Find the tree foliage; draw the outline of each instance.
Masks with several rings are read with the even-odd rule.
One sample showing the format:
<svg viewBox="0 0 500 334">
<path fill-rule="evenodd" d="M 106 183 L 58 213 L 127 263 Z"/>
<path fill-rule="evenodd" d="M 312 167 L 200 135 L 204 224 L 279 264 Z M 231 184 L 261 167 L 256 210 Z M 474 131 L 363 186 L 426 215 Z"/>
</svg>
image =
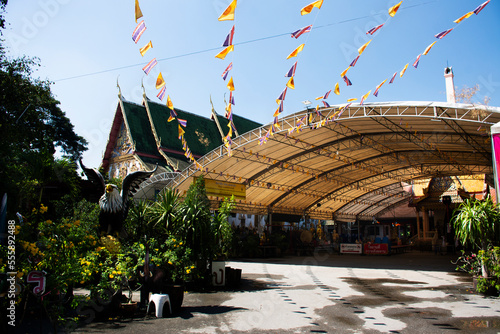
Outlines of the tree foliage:
<svg viewBox="0 0 500 334">
<path fill-rule="evenodd" d="M 7 193 L 9 197 L 9 207 L 17 211 L 17 204 L 23 202 L 28 194 L 32 196 L 34 191 L 39 194 L 40 188 L 57 179 L 63 183 L 74 185 L 76 166 L 70 164 L 87 149 L 87 141 L 75 133 L 73 125 L 51 92 L 51 82 L 34 77 L 35 69 L 41 65 L 38 59 L 25 56 L 13 59 L 9 58 L 2 39 L 0 42 L 0 130 L 1 134 L 0 139 L 0 195 Z M 0 33 L 6 24 L 4 14 L 7 0 L 0 0 Z M 58 149 L 66 159 L 57 160 L 53 157 Z"/>
<path fill-rule="evenodd" d="M 453 219 L 455 230 L 455 234 L 458 240 L 464 245 L 468 244 L 472 246 L 474 251 L 479 250 L 485 250 L 489 244 L 495 240 L 495 228 L 498 228 L 498 225 L 500 217 L 497 206 L 493 202 L 489 195 L 485 200 L 467 199 L 458 207 L 454 213 Z"/>
<path fill-rule="evenodd" d="M 456 98 L 457 102 L 461 103 L 472 104 L 474 103 L 474 99 L 479 91 L 480 91 L 480 87 L 479 84 L 474 85 L 476 86 L 471 87 L 465 86 L 461 89 L 456 89 Z M 488 105 L 490 100 L 490 97 L 486 96 L 484 96 L 482 100 L 483 101 L 475 102 L 477 104 L 484 105 Z"/>
</svg>

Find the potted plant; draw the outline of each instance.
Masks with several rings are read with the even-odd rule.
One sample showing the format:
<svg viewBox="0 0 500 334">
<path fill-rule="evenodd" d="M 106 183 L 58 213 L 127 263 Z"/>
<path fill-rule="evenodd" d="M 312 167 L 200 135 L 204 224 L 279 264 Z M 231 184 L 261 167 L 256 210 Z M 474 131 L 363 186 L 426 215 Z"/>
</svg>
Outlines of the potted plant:
<svg viewBox="0 0 500 334">
<path fill-rule="evenodd" d="M 469 256 L 463 253 L 459 260 L 461 264 L 467 268 L 469 273 L 477 276 L 478 283 L 476 291 L 481 292 L 485 292 L 485 287 L 493 283 L 484 283 L 490 280 L 490 273 L 495 270 L 495 264 L 490 259 L 492 244 L 495 240 L 495 232 L 498 228 L 498 221 L 500 217 L 497 206 L 489 196 L 485 200 L 467 199 L 454 211 L 453 220 L 455 231 L 455 236 L 462 245 L 470 247 L 472 252 Z"/>
<path fill-rule="evenodd" d="M 138 308 L 138 302 L 133 301 L 133 294 L 134 290 L 131 283 L 135 283 L 138 282 L 137 275 L 137 271 L 139 258 L 133 250 L 131 250 L 128 252 L 122 253 L 117 256 L 116 267 L 115 274 L 116 272 L 116 278 L 120 285 L 120 289 L 128 292 L 127 296 L 125 300 L 121 302 L 120 307 L 124 315 L 128 316 L 132 316 Z"/>
</svg>

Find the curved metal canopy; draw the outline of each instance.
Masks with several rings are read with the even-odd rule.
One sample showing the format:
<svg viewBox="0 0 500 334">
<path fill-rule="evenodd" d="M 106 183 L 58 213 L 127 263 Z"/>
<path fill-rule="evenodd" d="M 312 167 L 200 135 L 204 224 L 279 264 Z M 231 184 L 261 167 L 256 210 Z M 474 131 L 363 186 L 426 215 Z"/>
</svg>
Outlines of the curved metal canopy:
<svg viewBox="0 0 500 334">
<path fill-rule="evenodd" d="M 163 181 L 166 186 L 186 191 L 192 181 L 192 177 L 202 175 L 206 178 L 246 184 L 246 201 L 238 201 L 238 212 L 299 214 L 318 219 L 338 219 L 342 220 L 371 219 L 391 207 L 408 203 L 410 193 L 403 190 L 403 185 L 413 180 L 441 176 L 493 174 L 490 127 L 500 121 L 500 108 L 436 102 L 389 102 L 356 104 L 326 108 L 304 110 L 282 118 L 274 126 L 266 125 L 233 139 L 230 156 L 226 147 L 222 146 L 197 160 L 204 167 L 201 171 L 192 165 L 181 173 L 160 175 L 155 180 Z M 150 181 L 146 188 L 154 185 L 156 181 Z"/>
</svg>

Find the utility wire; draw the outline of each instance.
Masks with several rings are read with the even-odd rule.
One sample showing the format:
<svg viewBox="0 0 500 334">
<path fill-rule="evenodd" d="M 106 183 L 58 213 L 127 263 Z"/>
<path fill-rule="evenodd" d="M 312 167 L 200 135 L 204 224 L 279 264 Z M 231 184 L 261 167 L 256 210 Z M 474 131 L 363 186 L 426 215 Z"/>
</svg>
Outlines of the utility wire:
<svg viewBox="0 0 500 334">
<path fill-rule="evenodd" d="M 147 64 L 147 62 L 142 63 L 138 63 L 124 66 L 120 67 L 112 68 L 100 71 L 82 74 L 55 80 L 55 82 L 59 82 L 97 75 L 101 74 L 130 68 L 138 66 L 142 66 Z M 206 49 L 182 54 L 164 58 L 157 60 L 160 62 L 180 58 L 186 57 L 209 52 L 215 51 L 220 49 L 220 47 L 213 47 L 215 48 Z M 321 29 L 336 25 L 350 22 L 364 19 L 373 17 L 373 15 L 364 15 L 366 16 L 357 17 L 315 27 L 311 28 L 314 30 Z M 292 33 L 288 32 L 279 34 L 236 43 L 233 45 L 241 45 L 253 43 L 258 42 L 265 40 L 272 39 L 284 36 L 290 35 Z M 412 5 L 399 9 L 404 10 L 429 4 L 430 3 L 438 2 L 438 0 L 434 0 Z"/>
</svg>

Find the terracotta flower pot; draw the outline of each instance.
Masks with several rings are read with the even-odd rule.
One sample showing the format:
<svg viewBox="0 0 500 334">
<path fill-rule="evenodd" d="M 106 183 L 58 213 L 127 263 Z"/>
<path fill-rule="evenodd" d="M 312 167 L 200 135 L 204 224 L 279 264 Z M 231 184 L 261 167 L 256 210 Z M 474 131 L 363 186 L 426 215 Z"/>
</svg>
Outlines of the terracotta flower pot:
<svg viewBox="0 0 500 334">
<path fill-rule="evenodd" d="M 121 303 L 120 306 L 120 310 L 123 316 L 124 315 L 126 317 L 132 317 L 135 313 L 138 308 L 138 303 L 136 302 L 132 302 L 128 303 Z"/>
</svg>

